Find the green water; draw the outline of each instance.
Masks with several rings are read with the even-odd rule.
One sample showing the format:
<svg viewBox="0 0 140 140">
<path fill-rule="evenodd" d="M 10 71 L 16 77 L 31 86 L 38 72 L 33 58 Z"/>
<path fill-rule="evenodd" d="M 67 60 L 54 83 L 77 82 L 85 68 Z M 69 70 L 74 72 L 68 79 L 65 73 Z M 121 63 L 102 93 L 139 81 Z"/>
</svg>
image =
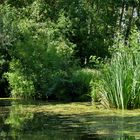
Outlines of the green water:
<svg viewBox="0 0 140 140">
<path fill-rule="evenodd" d="M 93 105 L 89 103 L 62 103 L 64 104 L 56 103 L 51 103 L 35 101 L 28 102 L 17 100 L 0 100 L 0 140 L 41 140 L 140 140 L 140 110 L 131 110 L 127 111 L 113 110 L 98 109 Z"/>
</svg>

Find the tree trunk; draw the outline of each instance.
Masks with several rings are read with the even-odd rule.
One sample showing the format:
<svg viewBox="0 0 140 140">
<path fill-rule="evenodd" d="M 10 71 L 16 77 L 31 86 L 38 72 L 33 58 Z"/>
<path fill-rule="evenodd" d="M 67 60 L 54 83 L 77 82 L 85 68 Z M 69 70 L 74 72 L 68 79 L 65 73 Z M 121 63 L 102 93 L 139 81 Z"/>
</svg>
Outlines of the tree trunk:
<svg viewBox="0 0 140 140">
<path fill-rule="evenodd" d="M 125 37 L 125 41 L 127 41 L 130 34 L 132 24 L 134 13 L 135 6 L 133 6 L 132 9 L 131 13 L 128 24 Z"/>
<path fill-rule="evenodd" d="M 122 23 L 124 13 L 125 7 L 125 0 L 123 0 L 122 5 L 120 18 L 119 25 L 120 32 L 121 31 Z"/>
</svg>

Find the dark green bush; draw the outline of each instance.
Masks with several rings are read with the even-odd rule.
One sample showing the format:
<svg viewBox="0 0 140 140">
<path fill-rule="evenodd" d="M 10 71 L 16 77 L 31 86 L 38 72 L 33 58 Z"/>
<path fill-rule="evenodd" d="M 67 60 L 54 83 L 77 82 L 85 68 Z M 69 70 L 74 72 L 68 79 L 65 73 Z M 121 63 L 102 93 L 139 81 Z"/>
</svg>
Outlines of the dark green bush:
<svg viewBox="0 0 140 140">
<path fill-rule="evenodd" d="M 93 72 L 91 70 L 87 69 L 82 69 L 84 70 L 76 70 L 68 73 L 64 72 L 58 74 L 54 84 L 53 85 L 50 89 L 50 93 L 49 91 L 48 96 L 50 99 L 56 99 L 62 101 L 91 101 L 91 83 L 93 79 Z"/>
</svg>

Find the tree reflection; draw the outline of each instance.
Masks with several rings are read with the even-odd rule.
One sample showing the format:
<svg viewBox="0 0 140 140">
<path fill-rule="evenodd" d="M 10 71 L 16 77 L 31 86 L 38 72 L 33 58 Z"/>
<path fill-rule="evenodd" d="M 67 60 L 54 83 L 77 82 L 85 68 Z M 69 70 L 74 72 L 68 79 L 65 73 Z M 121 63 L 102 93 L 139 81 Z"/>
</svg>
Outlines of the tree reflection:
<svg viewBox="0 0 140 140">
<path fill-rule="evenodd" d="M 26 123 L 27 121 L 32 119 L 33 117 L 33 113 L 29 112 L 26 112 L 24 105 L 21 104 L 15 101 L 13 101 L 11 105 L 9 115 L 6 119 L 5 121 L 5 125 L 9 126 L 9 130 L 8 134 L 9 133 L 8 135 L 10 135 L 14 137 L 15 138 L 20 135 L 25 127 L 26 127 L 27 123 Z"/>
</svg>

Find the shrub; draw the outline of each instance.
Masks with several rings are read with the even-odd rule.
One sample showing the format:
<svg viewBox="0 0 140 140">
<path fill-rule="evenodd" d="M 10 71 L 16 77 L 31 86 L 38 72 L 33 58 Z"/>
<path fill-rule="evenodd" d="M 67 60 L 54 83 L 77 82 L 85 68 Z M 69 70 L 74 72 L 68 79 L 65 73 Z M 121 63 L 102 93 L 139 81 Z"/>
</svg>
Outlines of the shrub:
<svg viewBox="0 0 140 140">
<path fill-rule="evenodd" d="M 73 86 L 72 90 L 73 90 L 74 97 L 76 100 L 75 96 L 76 98 L 77 96 L 77 100 L 82 101 L 90 101 L 91 99 L 91 93 L 90 95 L 91 91 L 91 82 L 93 79 L 93 71 L 89 69 L 81 69 L 83 70 L 79 70 L 73 73 L 72 80 Z"/>
<path fill-rule="evenodd" d="M 86 69 L 78 70 L 74 70 L 73 68 L 73 70 L 65 72 L 63 71 L 62 73 L 62 70 L 59 74 L 55 75 L 58 77 L 56 78 L 55 76 L 55 82 L 51 88 L 50 87 L 50 92 L 48 94 L 50 93 L 50 98 L 56 99 L 62 101 L 90 101 L 91 99 L 91 82 L 93 78 L 93 74 L 92 70 Z"/>
<path fill-rule="evenodd" d="M 25 18 L 26 19 L 20 19 L 18 24 L 17 26 L 19 31 L 19 35 L 18 40 L 14 43 L 14 47 L 11 51 L 12 59 L 11 66 L 9 71 L 7 74 L 7 78 L 10 84 L 10 86 L 12 90 L 12 96 L 21 97 L 23 98 L 32 96 L 36 98 L 42 98 L 46 97 L 46 92 L 55 84 L 58 79 L 58 75 L 61 71 L 65 73 L 69 73 L 68 71 L 74 67 L 75 63 L 73 60 L 73 51 L 74 45 L 67 40 L 61 33 L 59 29 L 53 25 L 55 24 L 51 23 L 50 23 L 49 27 L 45 22 L 39 26 L 39 24 L 35 22 L 34 21 L 33 19 L 29 20 Z"/>
<path fill-rule="evenodd" d="M 18 14 L 17 15 L 17 11 L 13 6 L 13 8 L 6 4 L 0 4 L 0 95 L 1 97 L 5 97 L 9 96 L 10 92 L 8 88 L 9 87 L 7 79 L 4 77 L 4 73 L 8 71 L 9 69 L 9 63 L 11 59 L 10 52 L 13 48 L 13 43 L 16 41 L 17 37 L 17 28 L 16 24 L 18 22 L 14 20 L 16 19 Z"/>
<path fill-rule="evenodd" d="M 5 75 L 7 78 L 9 82 L 11 90 L 12 96 L 12 97 L 23 98 L 33 98 L 35 95 L 35 90 L 33 82 L 30 78 L 31 77 L 27 77 L 24 73 L 21 65 L 19 61 L 15 60 L 17 61 L 11 61 L 10 66 L 10 68 L 12 71 L 5 73 Z"/>
</svg>

